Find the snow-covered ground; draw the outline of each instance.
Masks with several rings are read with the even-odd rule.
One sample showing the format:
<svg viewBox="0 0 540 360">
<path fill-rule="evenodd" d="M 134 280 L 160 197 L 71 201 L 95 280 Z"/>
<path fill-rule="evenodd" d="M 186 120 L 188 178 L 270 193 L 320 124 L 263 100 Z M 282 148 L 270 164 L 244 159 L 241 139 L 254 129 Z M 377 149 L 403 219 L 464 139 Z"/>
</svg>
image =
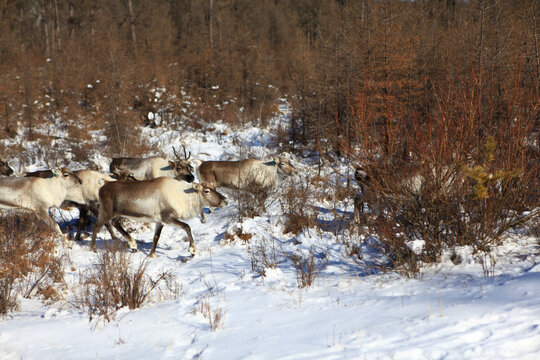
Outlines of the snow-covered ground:
<svg viewBox="0 0 540 360">
<path fill-rule="evenodd" d="M 227 207 L 209 215 L 205 225 L 197 218 L 188 220 L 200 252 L 191 259 L 183 230 L 165 226 L 157 250 L 157 257 L 149 261 L 148 272 L 152 277 L 164 270 L 175 275 L 179 290 L 177 298 L 166 300 L 153 299 L 149 305 L 137 310 L 121 309 L 110 322 L 94 318 L 72 306 L 73 292 L 79 285 L 79 274 L 95 263 L 98 255 L 89 250 L 89 238 L 64 250 L 70 260 L 65 268 L 68 287 L 64 300 L 49 306 L 36 300 L 21 300 L 21 310 L 0 320 L 0 359 L 130 359 L 134 358 L 211 359 L 540 359 L 540 253 L 538 240 L 513 233 L 499 249 L 493 276 L 485 277 L 482 265 L 463 249 L 463 262 L 458 266 L 447 260 L 436 266 L 424 269 L 418 279 L 408 279 L 393 273 L 381 273 L 352 262 L 332 231 L 313 230 L 303 232 L 297 236 L 284 235 L 279 201 L 269 203 L 267 213 L 252 219 L 238 220 L 236 203 L 232 200 Z M 211 132 L 182 132 L 160 129 L 142 129 L 141 133 L 152 146 L 173 157 L 172 146 L 186 145 L 194 159 L 232 159 L 248 156 L 267 157 L 276 151 L 266 145 L 274 141 L 272 131 L 249 126 L 242 130 L 233 130 L 217 123 Z M 316 255 L 317 275 L 312 286 L 299 289 L 296 270 L 290 258 L 291 254 L 307 254 L 311 249 Z M 135 266 L 144 260 L 151 247 L 154 226 L 135 225 L 134 238 L 141 241 L 138 252 L 130 255 Z M 266 268 L 264 276 L 252 271 L 253 259 L 261 245 L 276 258 L 277 268 Z M 212 331 L 209 320 L 201 312 L 201 303 L 222 316 L 216 331 Z M 247 242 L 225 240 L 225 235 L 240 227 L 253 237 Z M 332 222 L 343 221 L 324 209 L 326 204 L 318 203 L 319 217 L 332 230 Z M 291 156 L 301 172 L 312 171 L 308 160 Z M 102 170 L 106 170 L 110 160 L 97 154 L 91 158 Z M 104 229 L 98 236 L 97 249 L 102 249 L 111 236 Z M 78 216 L 76 210 L 56 212 L 57 218 L 67 220 Z M 341 212 L 352 216 L 352 205 L 343 203 Z M 287 120 L 284 116 L 275 120 L 270 129 Z"/>
</svg>

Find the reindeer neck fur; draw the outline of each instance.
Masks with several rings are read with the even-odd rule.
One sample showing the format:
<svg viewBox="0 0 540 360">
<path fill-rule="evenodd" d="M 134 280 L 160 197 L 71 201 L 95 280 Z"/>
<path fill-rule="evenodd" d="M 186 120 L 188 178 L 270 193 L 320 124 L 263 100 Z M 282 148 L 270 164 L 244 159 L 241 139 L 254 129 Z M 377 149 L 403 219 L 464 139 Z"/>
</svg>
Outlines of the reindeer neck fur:
<svg viewBox="0 0 540 360">
<path fill-rule="evenodd" d="M 82 196 L 85 201 L 92 201 L 96 202 L 99 201 L 99 197 L 98 193 L 101 186 L 103 186 L 106 182 L 115 181 L 112 177 L 106 174 L 103 174 L 97 171 L 89 170 L 81 170 L 74 172 L 82 181 L 82 185 L 81 190 Z"/>
<path fill-rule="evenodd" d="M 184 181 L 179 181 L 170 179 L 170 183 L 174 186 L 174 192 L 176 196 L 173 197 L 176 199 L 175 209 L 179 217 L 184 220 L 190 219 L 196 216 L 200 213 L 202 209 L 205 205 L 203 196 L 197 191 L 193 188 L 192 183 L 188 183 Z"/>
<path fill-rule="evenodd" d="M 41 186 L 46 187 L 48 192 L 56 194 L 54 201 L 60 200 L 60 203 L 53 205 L 56 207 L 60 206 L 61 203 L 65 200 L 69 200 L 78 203 L 84 203 L 82 192 L 82 187 L 74 184 L 60 176 L 55 176 L 45 179 L 40 179 L 47 183 Z"/>
<path fill-rule="evenodd" d="M 160 157 L 152 157 L 152 163 L 155 165 L 150 167 L 147 171 L 145 179 L 150 179 L 159 177 L 163 177 L 163 176 L 171 178 L 175 178 L 176 174 L 174 170 L 170 165 L 168 160 Z"/>
</svg>

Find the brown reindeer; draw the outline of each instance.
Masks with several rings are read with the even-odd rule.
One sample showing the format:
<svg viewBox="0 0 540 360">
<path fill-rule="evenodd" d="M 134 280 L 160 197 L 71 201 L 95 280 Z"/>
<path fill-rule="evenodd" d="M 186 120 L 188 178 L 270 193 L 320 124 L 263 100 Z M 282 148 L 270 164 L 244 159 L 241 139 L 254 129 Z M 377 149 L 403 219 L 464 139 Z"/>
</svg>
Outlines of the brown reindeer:
<svg viewBox="0 0 540 360">
<path fill-rule="evenodd" d="M 216 191 L 214 187 L 208 184 L 188 183 L 184 181 L 179 181 L 165 177 L 161 177 L 156 179 L 132 182 L 109 182 L 99 190 L 99 214 L 92 237 L 92 248 L 95 249 L 95 240 L 101 226 L 113 219 L 120 217 L 129 218 L 138 221 L 152 222 L 156 223 L 152 249 L 149 256 L 154 257 L 157 244 L 164 224 L 175 226 L 184 229 L 187 233 L 190 244 L 189 251 L 192 255 L 196 255 L 197 249 L 189 225 L 178 219 L 186 220 L 196 216 L 201 211 L 203 206 L 221 207 L 227 204 L 226 198 Z M 138 245 L 128 233 L 122 233 L 127 239 L 131 249 L 136 250 Z"/>
<path fill-rule="evenodd" d="M 116 174 L 121 170 L 129 172 L 137 180 L 148 180 L 163 176 L 179 180 L 183 180 L 189 182 L 193 182 L 194 180 L 193 172 L 194 170 L 189 160 L 191 152 L 188 157 L 184 146 L 184 159 L 180 158 L 173 146 L 173 150 L 176 157 L 176 161 L 169 161 L 161 157 L 139 158 L 114 158 L 110 165 L 110 171 L 112 174 Z"/>
<path fill-rule="evenodd" d="M 297 169 L 293 166 L 289 160 L 283 157 L 274 157 L 271 161 L 264 162 L 260 160 L 252 158 L 238 161 L 205 161 L 195 160 L 194 163 L 197 164 L 197 172 L 199 181 L 209 183 L 216 187 L 223 187 L 251 191 L 255 191 L 261 188 L 272 188 L 277 186 L 281 177 L 284 176 L 297 174 Z M 201 222 L 206 222 L 205 212 L 201 212 Z"/>
</svg>

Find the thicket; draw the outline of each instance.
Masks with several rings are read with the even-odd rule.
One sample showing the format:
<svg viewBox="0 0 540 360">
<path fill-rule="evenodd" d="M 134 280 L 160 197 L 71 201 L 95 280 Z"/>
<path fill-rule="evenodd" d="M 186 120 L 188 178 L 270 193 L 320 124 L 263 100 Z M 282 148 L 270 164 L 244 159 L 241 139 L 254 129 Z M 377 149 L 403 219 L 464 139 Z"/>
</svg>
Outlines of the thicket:
<svg viewBox="0 0 540 360">
<path fill-rule="evenodd" d="M 385 137 L 371 136 L 376 125 L 368 115 L 371 106 L 365 93 L 359 93 L 354 107 L 355 117 L 354 131 L 359 145 L 354 148 L 343 147 L 355 162 L 360 164 L 370 178 L 363 183 L 369 210 L 362 218 L 361 231 L 365 237 L 375 234 L 381 241 L 378 245 L 393 265 L 412 275 L 419 270 L 420 264 L 438 262 L 444 250 L 455 251 L 458 246 L 469 246 L 473 254 L 482 259 L 490 254 L 493 247 L 501 244 L 504 235 L 512 228 L 526 224 L 538 217 L 540 198 L 540 174 L 538 145 L 532 145 L 530 135 L 538 120 L 538 103 L 526 89 L 518 89 L 512 92 L 505 88 L 507 103 L 499 108 L 492 94 L 485 94 L 481 85 L 481 75 L 477 75 L 477 81 L 473 83 L 466 82 L 434 87 L 437 107 L 425 118 L 414 117 L 404 128 L 400 116 L 394 116 L 385 125 Z M 425 240 L 420 254 L 413 254 L 407 244 L 419 239 Z M 505 119 L 500 119 L 497 112 L 503 110 Z M 516 82 L 521 81 L 517 73 Z M 461 261 L 456 257 L 453 262 Z"/>
</svg>

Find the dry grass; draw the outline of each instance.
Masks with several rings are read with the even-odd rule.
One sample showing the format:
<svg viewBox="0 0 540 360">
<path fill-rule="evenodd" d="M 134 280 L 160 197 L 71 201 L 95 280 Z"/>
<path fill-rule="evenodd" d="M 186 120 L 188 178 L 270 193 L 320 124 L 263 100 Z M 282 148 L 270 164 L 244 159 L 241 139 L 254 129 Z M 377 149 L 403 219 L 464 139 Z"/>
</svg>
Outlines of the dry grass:
<svg viewBox="0 0 540 360">
<path fill-rule="evenodd" d="M 88 311 L 91 320 L 96 316 L 102 317 L 107 321 L 112 320 L 116 312 L 123 307 L 127 307 L 131 309 L 140 308 L 150 301 L 151 294 L 159 290 L 159 286 L 164 283 L 167 291 L 174 292 L 175 288 L 172 273 L 165 271 L 161 272 L 154 279 L 147 274 L 148 259 L 143 260 L 138 266 L 133 266 L 130 253 L 125 252 L 121 244 L 115 242 L 107 248 L 99 252 L 96 265 L 80 275 L 81 290 L 76 298 L 75 306 Z"/>
<path fill-rule="evenodd" d="M 225 316 L 226 312 L 221 305 L 224 300 L 222 292 L 218 285 L 213 272 L 211 268 L 211 279 L 209 280 L 204 275 L 202 279 L 206 287 L 206 291 L 200 296 L 199 296 L 195 305 L 191 310 L 191 314 L 194 315 L 201 314 L 208 322 L 211 331 L 214 332 L 224 327 Z"/>
<path fill-rule="evenodd" d="M 303 288 L 310 287 L 313 283 L 315 279 L 319 276 L 319 270 L 323 264 L 325 257 L 316 261 L 317 257 L 311 248 L 309 252 L 306 256 L 297 253 L 293 254 L 288 254 L 287 256 L 290 260 L 295 268 L 298 287 L 301 289 Z"/>
<path fill-rule="evenodd" d="M 239 240 L 243 243 L 245 244 L 249 243 L 249 242 L 253 236 L 253 234 L 249 233 L 245 233 L 242 228 L 243 227 L 235 227 L 234 231 L 226 233 L 224 237 L 224 241 L 230 243 L 235 242 L 233 241 Z"/>
<path fill-rule="evenodd" d="M 248 247 L 247 252 L 251 262 L 252 272 L 265 277 L 267 268 L 277 268 L 278 264 L 282 258 L 282 250 L 277 247 L 274 237 L 270 239 L 264 238 L 260 240 L 250 243 Z"/>
<path fill-rule="evenodd" d="M 240 221 L 244 218 L 253 218 L 257 216 L 260 216 L 266 212 L 266 201 L 274 193 L 273 189 L 262 187 L 254 183 L 246 186 L 245 188 L 250 190 L 234 190 L 232 198 L 236 200 L 238 204 L 238 220 Z"/>
<path fill-rule="evenodd" d="M 0 315 L 4 315 L 19 308 L 17 299 L 20 295 L 25 298 L 36 297 L 45 301 L 58 301 L 61 296 L 58 288 L 64 284 L 64 273 L 63 269 L 64 257 L 58 254 L 56 235 L 47 227 L 41 225 L 41 221 L 33 214 L 9 214 L 0 218 Z"/>
<path fill-rule="evenodd" d="M 196 306 L 192 309 L 191 313 L 194 315 L 200 314 L 207 319 L 209 324 L 210 330 L 214 332 L 224 327 L 224 322 L 225 310 L 219 306 L 213 307 L 210 296 L 211 295 L 207 294 L 196 302 Z"/>
</svg>

